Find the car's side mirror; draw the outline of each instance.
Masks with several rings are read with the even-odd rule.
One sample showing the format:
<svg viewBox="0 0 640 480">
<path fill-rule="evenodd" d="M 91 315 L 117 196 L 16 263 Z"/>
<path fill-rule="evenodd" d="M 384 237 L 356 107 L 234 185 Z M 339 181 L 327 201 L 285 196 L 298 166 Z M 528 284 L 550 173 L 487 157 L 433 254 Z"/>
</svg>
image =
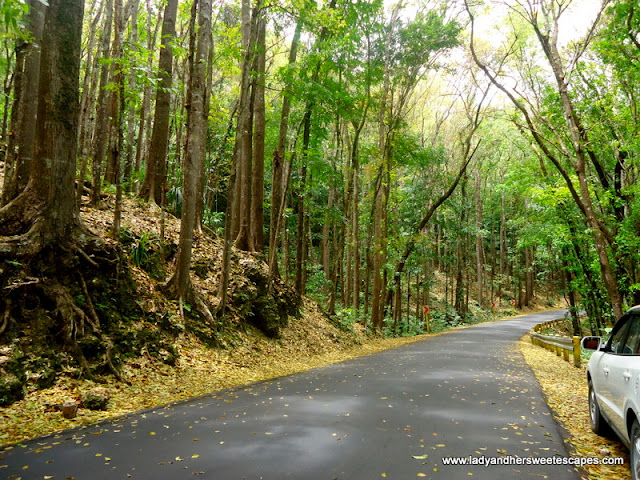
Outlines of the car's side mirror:
<svg viewBox="0 0 640 480">
<path fill-rule="evenodd" d="M 600 349 L 602 342 L 602 338 L 598 336 L 590 336 L 584 337 L 581 341 L 581 348 L 585 350 L 596 351 Z"/>
</svg>

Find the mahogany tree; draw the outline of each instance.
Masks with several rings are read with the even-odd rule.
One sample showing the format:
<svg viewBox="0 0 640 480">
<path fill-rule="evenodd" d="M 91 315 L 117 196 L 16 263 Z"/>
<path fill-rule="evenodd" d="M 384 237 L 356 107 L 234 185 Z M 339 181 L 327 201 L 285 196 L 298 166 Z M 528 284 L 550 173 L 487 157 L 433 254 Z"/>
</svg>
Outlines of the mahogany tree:
<svg viewBox="0 0 640 480">
<path fill-rule="evenodd" d="M 161 45 L 159 61 L 160 85 L 156 92 L 156 105 L 154 117 L 154 126 L 147 161 L 145 178 L 139 193 L 140 198 L 152 200 L 159 205 L 163 204 L 163 198 L 166 180 L 166 169 L 169 133 L 171 93 L 171 87 L 173 79 L 173 56 L 171 43 L 176 35 L 175 23 L 178 5 L 178 0 L 169 0 L 165 6 L 161 36 Z"/>
<path fill-rule="evenodd" d="M 36 91 L 25 91 L 25 95 L 34 95 L 37 99 L 36 143 L 26 188 L 14 199 L 0 210 L 0 260 L 4 261 L 0 273 L 1 303 L 4 313 L 0 333 L 7 328 L 9 321 L 25 329 L 25 301 L 34 302 L 46 311 L 52 322 L 52 332 L 61 343 L 70 346 L 77 360 L 89 376 L 87 361 L 77 342 L 87 328 L 105 350 L 105 364 L 119 377 L 110 357 L 112 341 L 104 334 L 89 291 L 94 285 L 84 278 L 99 273 L 115 274 L 119 264 L 116 250 L 108 246 L 84 225 L 76 208 L 75 182 L 79 109 L 79 77 L 81 54 L 81 37 L 84 0 L 49 0 L 44 24 L 40 65 L 40 81 Z M 83 302 L 75 301 L 82 296 Z"/>
<path fill-rule="evenodd" d="M 208 90 L 206 85 L 209 53 L 210 49 L 211 21 L 212 5 L 210 0 L 197 0 L 197 9 L 192 12 L 198 16 L 197 44 L 189 84 L 190 98 L 187 125 L 187 147 L 184 160 L 183 205 L 178 253 L 175 273 L 164 288 L 172 296 L 179 299 L 181 305 L 185 302 L 196 305 L 201 313 L 209 320 L 213 322 L 213 318 L 208 308 L 194 289 L 189 274 L 194 238 L 194 232 L 196 221 L 196 215 L 198 183 L 198 173 L 203 170 L 202 166 L 205 160 L 205 150 L 207 135 L 207 101 Z"/>
</svg>

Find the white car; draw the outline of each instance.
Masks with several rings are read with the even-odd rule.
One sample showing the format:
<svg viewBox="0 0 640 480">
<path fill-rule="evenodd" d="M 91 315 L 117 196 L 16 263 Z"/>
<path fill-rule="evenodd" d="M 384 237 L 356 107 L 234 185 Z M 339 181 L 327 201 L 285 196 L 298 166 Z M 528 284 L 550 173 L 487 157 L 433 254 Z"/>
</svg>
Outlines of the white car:
<svg viewBox="0 0 640 480">
<path fill-rule="evenodd" d="M 640 480 L 640 306 L 636 306 L 627 311 L 616 323 L 608 340 L 604 342 L 600 337 L 584 337 L 581 342 L 584 350 L 594 350 L 587 367 L 587 377 L 589 389 L 589 403 L 591 427 L 596 434 L 604 435 L 612 429 L 630 450 L 631 473 L 634 480 Z"/>
</svg>

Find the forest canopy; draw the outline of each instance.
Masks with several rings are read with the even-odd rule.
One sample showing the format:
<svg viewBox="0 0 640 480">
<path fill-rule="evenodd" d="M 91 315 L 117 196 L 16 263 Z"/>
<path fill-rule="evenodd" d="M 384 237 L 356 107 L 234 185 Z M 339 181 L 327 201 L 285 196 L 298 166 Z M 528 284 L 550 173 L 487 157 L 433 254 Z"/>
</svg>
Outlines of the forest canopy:
<svg viewBox="0 0 640 480">
<path fill-rule="evenodd" d="M 121 220 L 122 202 L 137 200 L 180 218 L 180 239 L 173 254 L 161 254 L 169 269 L 158 277 L 158 288 L 212 325 L 219 325 L 234 308 L 232 267 L 239 252 L 247 252 L 264 263 L 266 283 L 286 286 L 294 297 L 312 296 L 332 318 L 359 322 L 374 331 L 398 334 L 423 331 L 426 312 L 449 324 L 465 322 L 504 304 L 519 308 L 566 297 L 577 335 L 583 328 L 597 334 L 630 306 L 640 302 L 638 164 L 639 158 L 640 10 L 635 1 L 551 0 L 429 1 L 413 3 L 372 1 L 165 0 L 6 0 L 0 3 L 1 157 L 3 173 L 0 215 L 0 289 L 0 334 L 16 326 L 26 299 L 37 294 L 61 320 L 59 327 L 83 364 L 83 348 L 76 340 L 84 326 L 104 345 L 108 367 L 118 375 L 109 357 L 113 342 L 96 307 L 97 272 L 119 279 L 119 259 L 128 246 Z M 216 300 L 212 303 L 194 283 L 193 243 L 204 234 L 220 241 Z M 112 239 L 106 242 L 85 224 L 86 211 L 112 209 Z M 164 223 L 147 236 L 164 242 Z"/>
</svg>

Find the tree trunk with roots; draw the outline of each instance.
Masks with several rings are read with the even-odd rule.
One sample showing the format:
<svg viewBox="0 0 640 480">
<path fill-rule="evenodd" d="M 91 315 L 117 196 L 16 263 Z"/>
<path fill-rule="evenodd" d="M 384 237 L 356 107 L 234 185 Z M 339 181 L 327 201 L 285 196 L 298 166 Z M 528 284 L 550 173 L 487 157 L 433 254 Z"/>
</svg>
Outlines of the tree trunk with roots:
<svg viewBox="0 0 640 480">
<path fill-rule="evenodd" d="M 189 273 L 190 269 L 196 217 L 198 173 L 202 170 L 201 166 L 205 159 L 205 150 L 207 134 L 206 97 L 208 90 L 206 86 L 207 74 L 207 62 L 210 46 L 211 18 L 212 7 L 211 0 L 199 0 L 198 7 L 198 37 L 195 57 L 190 83 L 191 100 L 189 105 L 187 131 L 188 141 L 184 161 L 183 206 L 178 253 L 175 273 L 164 288 L 167 293 L 183 302 L 195 305 L 200 313 L 204 315 L 209 321 L 213 322 L 213 318 L 208 308 L 193 287 Z"/>
<path fill-rule="evenodd" d="M 117 377 L 121 378 L 111 361 L 110 353 L 113 346 L 110 340 L 103 332 L 89 293 L 84 275 L 107 271 L 115 273 L 118 262 L 114 250 L 107 249 L 101 240 L 83 225 L 75 206 L 75 183 L 79 102 L 79 74 L 81 54 L 81 36 L 84 5 L 84 0 L 49 0 L 44 26 L 40 67 L 40 80 L 37 91 L 24 93 L 36 96 L 38 104 L 35 150 L 27 186 L 18 196 L 0 210 L 0 258 L 8 268 L 0 269 L 0 288 L 3 293 L 0 304 L 4 311 L 0 334 L 6 329 L 10 320 L 25 329 L 22 306 L 26 298 L 37 296 L 39 305 L 45 305 L 52 317 L 54 334 L 61 343 L 70 348 L 83 370 L 88 370 L 88 364 L 77 342 L 87 327 L 106 350 L 106 363 Z M 75 302 L 78 297 L 83 297 L 82 308 Z"/>
</svg>

